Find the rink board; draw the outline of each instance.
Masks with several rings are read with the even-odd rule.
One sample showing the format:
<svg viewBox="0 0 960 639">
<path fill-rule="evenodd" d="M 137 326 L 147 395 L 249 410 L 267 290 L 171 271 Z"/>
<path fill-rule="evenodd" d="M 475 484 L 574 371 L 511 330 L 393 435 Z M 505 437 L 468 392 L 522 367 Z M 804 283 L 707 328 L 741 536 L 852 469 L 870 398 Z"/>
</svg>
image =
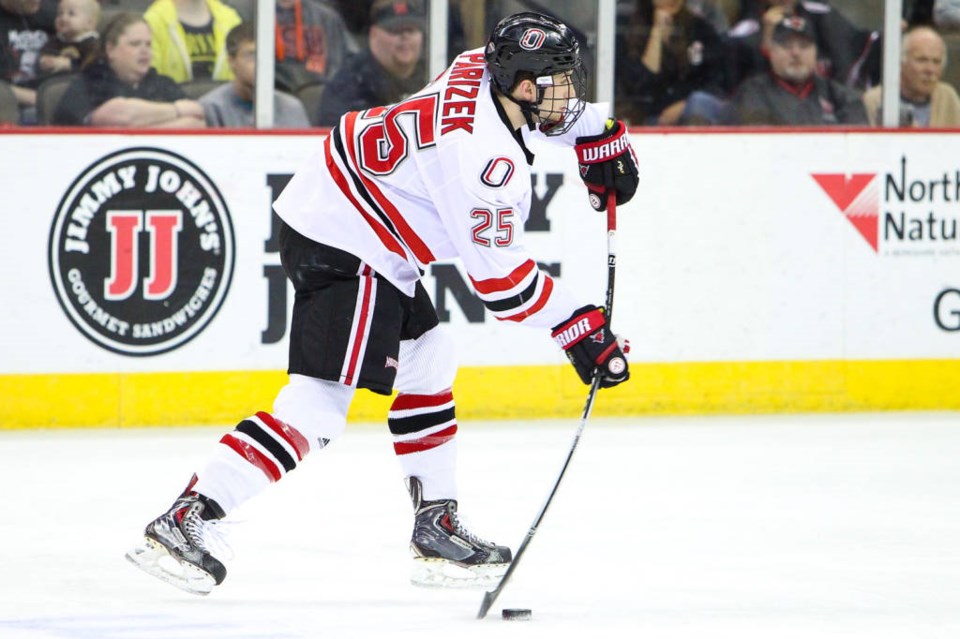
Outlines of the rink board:
<svg viewBox="0 0 960 639">
<path fill-rule="evenodd" d="M 631 340 L 633 382 L 603 394 L 596 412 L 610 414 L 960 408 L 960 221 L 960 134 L 944 132 L 900 133 L 863 132 L 633 133 L 642 170 L 638 195 L 620 210 L 615 328 Z M 293 299 L 280 273 L 270 204 L 289 176 L 319 148 L 322 135 L 128 135 L 89 133 L 80 135 L 3 132 L 4 155 L 16 163 L 5 169 L 1 287 L 6 306 L 0 320 L 0 428 L 18 427 L 228 423 L 269 405 L 285 378 L 286 325 Z M 493 321 L 466 286 L 467 276 L 455 262 L 430 266 L 424 282 L 456 340 L 462 367 L 456 388 L 461 418 L 566 416 L 580 412 L 585 392 L 545 332 Z M 524 240 L 533 256 L 585 300 L 601 301 L 606 283 L 604 219 L 588 207 L 572 154 L 536 147 L 534 207 Z M 356 397 L 353 418 L 381 419 L 390 399 L 363 392 Z"/>
</svg>

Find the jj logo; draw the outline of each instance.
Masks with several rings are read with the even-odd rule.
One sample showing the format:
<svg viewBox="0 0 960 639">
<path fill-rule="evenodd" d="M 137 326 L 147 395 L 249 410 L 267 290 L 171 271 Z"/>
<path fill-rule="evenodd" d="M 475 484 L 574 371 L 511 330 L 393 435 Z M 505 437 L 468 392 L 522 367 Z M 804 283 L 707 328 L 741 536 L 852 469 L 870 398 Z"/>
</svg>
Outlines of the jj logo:
<svg viewBox="0 0 960 639">
<path fill-rule="evenodd" d="M 111 237 L 111 272 L 105 283 L 104 299 L 109 300 L 121 300 L 129 298 L 137 288 L 140 259 L 137 238 L 143 228 L 145 217 L 150 240 L 149 275 L 144 281 L 143 299 L 160 300 L 168 298 L 176 286 L 177 274 L 177 235 L 182 229 L 182 212 L 178 210 L 156 211 L 108 211 L 106 221 Z"/>
</svg>

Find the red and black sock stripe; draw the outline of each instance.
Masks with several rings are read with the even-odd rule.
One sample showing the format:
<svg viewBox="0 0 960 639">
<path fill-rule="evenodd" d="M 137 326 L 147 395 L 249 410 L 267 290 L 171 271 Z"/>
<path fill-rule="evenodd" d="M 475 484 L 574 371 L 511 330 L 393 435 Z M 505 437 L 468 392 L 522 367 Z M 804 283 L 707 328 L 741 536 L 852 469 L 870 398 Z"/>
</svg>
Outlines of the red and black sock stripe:
<svg viewBox="0 0 960 639">
<path fill-rule="evenodd" d="M 272 481 L 277 481 L 285 474 L 294 469 L 310 450 L 308 441 L 300 432 L 266 412 L 258 412 L 257 414 L 240 422 L 232 432 L 225 435 L 220 442 L 233 450 L 250 463 L 261 470 Z"/>
<path fill-rule="evenodd" d="M 396 454 L 401 455 L 425 451 L 449 442 L 453 439 L 457 431 L 454 400 L 450 389 L 437 394 L 428 395 L 400 393 L 393 402 L 388 415 L 388 426 L 394 437 L 394 447 Z"/>
</svg>

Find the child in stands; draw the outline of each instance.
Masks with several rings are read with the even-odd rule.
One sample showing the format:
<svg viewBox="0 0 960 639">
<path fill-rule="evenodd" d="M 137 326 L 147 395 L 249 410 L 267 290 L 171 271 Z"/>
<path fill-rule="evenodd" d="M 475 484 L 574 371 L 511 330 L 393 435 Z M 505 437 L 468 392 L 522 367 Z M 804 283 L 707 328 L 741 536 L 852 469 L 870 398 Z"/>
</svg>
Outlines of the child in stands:
<svg viewBox="0 0 960 639">
<path fill-rule="evenodd" d="M 100 4 L 95 0 L 60 0 L 55 23 L 56 36 L 48 41 L 40 52 L 39 65 L 41 73 L 48 75 L 63 72 L 76 71 L 97 57 L 99 46 L 99 36 L 96 29 L 100 16 Z"/>
</svg>

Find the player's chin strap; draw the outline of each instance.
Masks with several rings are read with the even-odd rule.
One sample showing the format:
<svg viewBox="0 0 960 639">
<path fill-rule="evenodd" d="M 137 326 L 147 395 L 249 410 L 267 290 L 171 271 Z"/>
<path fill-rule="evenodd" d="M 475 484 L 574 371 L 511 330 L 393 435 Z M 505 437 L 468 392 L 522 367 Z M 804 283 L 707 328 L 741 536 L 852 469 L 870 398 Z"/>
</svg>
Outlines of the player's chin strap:
<svg viewBox="0 0 960 639">
<path fill-rule="evenodd" d="M 539 122 L 534 121 L 534 116 L 536 115 L 539 121 L 539 106 L 527 101 L 523 101 L 517 100 L 511 96 L 508 96 L 509 99 L 519 106 L 529 130 L 534 130 Z"/>
<path fill-rule="evenodd" d="M 518 100 L 508 93 L 503 94 L 507 99 L 519 106 L 529 130 L 534 130 L 540 122 L 539 113 L 539 106 L 542 102 L 545 92 L 545 87 L 537 86 L 537 103 L 523 100 Z M 534 116 L 537 116 L 537 121 L 534 120 Z"/>
</svg>

